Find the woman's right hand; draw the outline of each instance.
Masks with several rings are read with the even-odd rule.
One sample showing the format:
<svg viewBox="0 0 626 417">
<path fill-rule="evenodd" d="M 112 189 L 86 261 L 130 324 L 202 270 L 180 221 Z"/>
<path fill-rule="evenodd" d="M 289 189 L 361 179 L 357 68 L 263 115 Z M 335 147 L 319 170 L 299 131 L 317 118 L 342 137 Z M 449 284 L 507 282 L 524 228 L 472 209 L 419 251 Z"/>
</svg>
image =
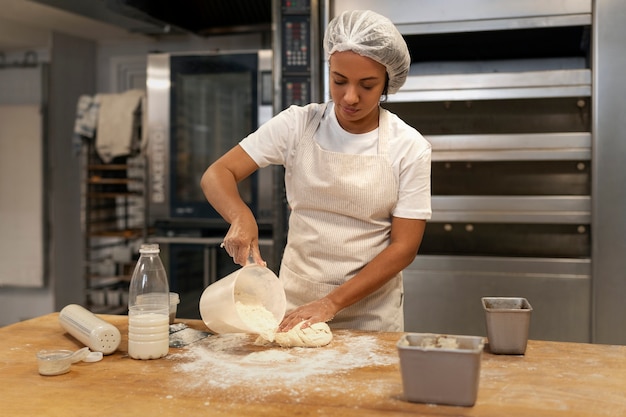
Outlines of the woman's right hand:
<svg viewBox="0 0 626 417">
<path fill-rule="evenodd" d="M 338 311 L 337 307 L 333 303 L 329 298 L 324 297 L 320 299 L 310 302 L 291 311 L 285 316 L 279 326 L 278 332 L 287 332 L 299 323 L 304 322 L 301 328 L 306 328 L 315 323 L 320 322 L 330 322 Z"/>
<path fill-rule="evenodd" d="M 258 245 L 258 226 L 252 212 L 240 196 L 237 184 L 255 172 L 259 167 L 254 161 L 238 144 L 208 167 L 201 179 L 201 186 L 206 199 L 226 221 L 231 225 L 221 245 L 233 259 L 235 263 L 245 266 L 250 256 L 256 264 L 266 264 L 261 257 Z"/>
<path fill-rule="evenodd" d="M 255 219 L 249 215 L 244 218 L 236 221 L 232 223 L 221 245 L 233 259 L 234 263 L 244 266 L 251 262 L 265 266 L 266 264 L 261 256 L 258 241 L 258 226 Z"/>
</svg>

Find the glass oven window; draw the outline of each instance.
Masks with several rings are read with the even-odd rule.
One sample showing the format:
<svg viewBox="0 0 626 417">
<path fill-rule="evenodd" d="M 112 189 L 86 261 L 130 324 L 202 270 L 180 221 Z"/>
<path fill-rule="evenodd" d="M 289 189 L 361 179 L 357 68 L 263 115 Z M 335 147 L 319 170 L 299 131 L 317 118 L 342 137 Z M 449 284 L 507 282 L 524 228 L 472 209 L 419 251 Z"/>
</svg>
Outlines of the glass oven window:
<svg viewBox="0 0 626 417">
<path fill-rule="evenodd" d="M 243 54 L 241 55 L 190 56 L 172 57 L 172 130 L 171 135 L 172 211 L 173 217 L 185 217 L 220 218 L 207 203 L 199 184 L 201 177 L 207 167 L 252 132 L 257 124 L 257 54 Z M 254 206 L 256 202 L 255 187 L 256 176 L 250 176 L 239 185 L 242 197 L 249 205 Z"/>
</svg>

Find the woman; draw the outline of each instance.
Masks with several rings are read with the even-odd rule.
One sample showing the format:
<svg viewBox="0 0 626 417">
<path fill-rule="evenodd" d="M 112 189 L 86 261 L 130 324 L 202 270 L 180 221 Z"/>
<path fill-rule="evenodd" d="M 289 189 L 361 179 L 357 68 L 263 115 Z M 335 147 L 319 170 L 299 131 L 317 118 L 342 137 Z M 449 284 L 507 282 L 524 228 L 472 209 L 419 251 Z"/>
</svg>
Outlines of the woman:
<svg viewBox="0 0 626 417">
<path fill-rule="evenodd" d="M 430 217 L 430 144 L 414 129 L 380 106 L 381 98 L 394 93 L 404 84 L 409 69 L 410 59 L 406 43 L 395 27 L 387 18 L 370 11 L 348 11 L 330 21 L 324 40 L 324 48 L 329 58 L 331 103 L 288 108 L 263 125 L 209 167 L 200 182 L 207 199 L 231 226 L 224 239 L 224 247 L 237 264 L 244 265 L 250 255 L 256 263 L 264 264 L 258 246 L 258 226 L 250 210 L 240 198 L 236 184 L 259 168 L 272 164 L 284 165 L 287 201 L 291 209 L 287 242 L 280 269 L 280 278 L 285 288 L 288 310 L 278 330 L 285 331 L 305 320 L 304 327 L 317 322 L 329 322 L 330 327 L 380 331 L 403 331 L 403 301 L 402 270 L 412 262 L 419 248 L 426 222 Z"/>
</svg>

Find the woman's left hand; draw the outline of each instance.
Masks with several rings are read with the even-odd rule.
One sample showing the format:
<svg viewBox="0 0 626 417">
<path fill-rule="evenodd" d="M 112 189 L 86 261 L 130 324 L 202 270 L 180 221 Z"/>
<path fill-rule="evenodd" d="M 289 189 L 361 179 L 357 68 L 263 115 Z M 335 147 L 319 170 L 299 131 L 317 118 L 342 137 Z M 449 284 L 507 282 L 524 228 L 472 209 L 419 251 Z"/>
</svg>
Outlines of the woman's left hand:
<svg viewBox="0 0 626 417">
<path fill-rule="evenodd" d="M 327 322 L 332 320 L 337 311 L 332 302 L 327 298 L 322 298 L 320 299 L 301 306 L 290 312 L 285 316 L 278 329 L 279 332 L 286 332 L 298 324 L 304 321 L 303 328 L 309 327 L 312 324 L 319 322 Z"/>
</svg>

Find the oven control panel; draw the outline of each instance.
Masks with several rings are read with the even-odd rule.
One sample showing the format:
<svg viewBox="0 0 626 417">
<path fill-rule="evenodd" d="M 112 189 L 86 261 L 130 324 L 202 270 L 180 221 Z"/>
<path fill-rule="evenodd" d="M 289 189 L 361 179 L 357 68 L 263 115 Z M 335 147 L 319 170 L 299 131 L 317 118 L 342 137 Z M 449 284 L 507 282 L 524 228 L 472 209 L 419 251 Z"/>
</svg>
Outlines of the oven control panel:
<svg viewBox="0 0 626 417">
<path fill-rule="evenodd" d="M 281 0 L 281 44 L 282 94 L 281 99 L 283 109 L 292 105 L 307 105 L 311 100 L 311 0 Z"/>
</svg>

